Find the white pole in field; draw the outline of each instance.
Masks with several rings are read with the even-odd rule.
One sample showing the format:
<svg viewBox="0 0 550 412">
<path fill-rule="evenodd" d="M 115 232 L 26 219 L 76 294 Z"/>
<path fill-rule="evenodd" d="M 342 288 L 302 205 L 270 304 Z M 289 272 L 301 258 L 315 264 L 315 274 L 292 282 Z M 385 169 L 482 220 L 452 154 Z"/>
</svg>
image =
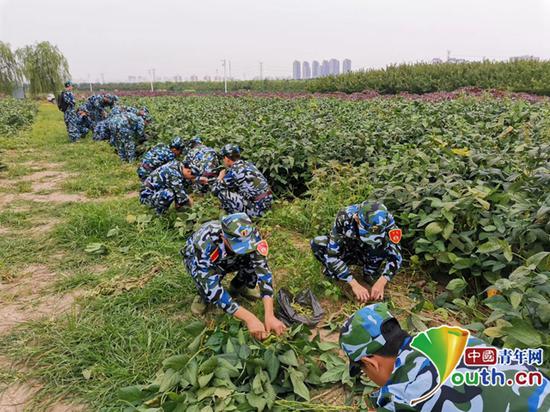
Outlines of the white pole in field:
<svg viewBox="0 0 550 412">
<path fill-rule="evenodd" d="M 149 69 L 150 81 L 151 92 L 155 91 L 154 90 L 154 86 L 153 83 L 154 81 L 153 76 L 154 74 L 153 69 Z"/>
<path fill-rule="evenodd" d="M 222 61 L 223 66 L 223 70 L 224 88 L 224 92 L 227 93 L 227 85 L 226 68 L 226 61 L 224 58 Z"/>
<path fill-rule="evenodd" d="M 90 92 L 94 92 L 93 91 L 91 80 L 91 76 L 89 73 L 88 76 L 89 86 Z"/>
</svg>

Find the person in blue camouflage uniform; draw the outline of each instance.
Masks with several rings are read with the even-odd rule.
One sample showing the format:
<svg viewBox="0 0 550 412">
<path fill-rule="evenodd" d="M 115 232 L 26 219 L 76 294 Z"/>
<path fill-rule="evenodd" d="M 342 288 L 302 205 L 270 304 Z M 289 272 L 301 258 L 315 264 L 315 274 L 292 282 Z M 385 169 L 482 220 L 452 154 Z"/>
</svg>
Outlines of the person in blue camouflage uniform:
<svg viewBox="0 0 550 412">
<path fill-rule="evenodd" d="M 226 312 L 245 322 L 251 334 L 258 339 L 264 339 L 272 330 L 279 336 L 286 329 L 285 325 L 275 317 L 273 309 L 273 293 L 272 274 L 267 263 L 268 248 L 267 241 L 262 240 L 258 231 L 248 216 L 243 213 L 227 215 L 219 221 L 211 221 L 204 224 L 187 240 L 185 248 L 181 252 L 188 272 L 194 280 L 199 293 L 191 308 L 194 314 L 199 315 L 206 310 L 206 303 L 214 304 Z M 261 298 L 264 306 L 265 319 L 263 323 L 253 314 L 238 304 L 233 298 L 238 294 L 247 297 Z M 230 284 L 231 295 L 222 285 L 222 280 L 229 272 L 237 272 Z M 254 293 L 258 285 L 260 293 Z"/>
<path fill-rule="evenodd" d="M 186 178 L 192 182 L 194 188 L 204 193 L 208 190 L 209 182 L 218 175 L 218 170 L 220 166 L 218 156 L 215 150 L 202 144 L 202 141 L 200 137 L 196 136 L 189 141 L 187 145 L 188 149 L 183 163 L 187 169 Z"/>
<path fill-rule="evenodd" d="M 181 137 L 175 137 L 172 141 L 169 146 L 165 144 L 158 144 L 143 155 L 141 163 L 137 171 L 138 176 L 143 182 L 151 173 L 153 171 L 164 164 L 174 160 L 181 155 L 184 147 L 183 141 Z"/>
<path fill-rule="evenodd" d="M 89 115 L 92 127 L 94 130 L 97 124 L 97 123 L 107 118 L 106 108 L 113 108 L 118 100 L 118 96 L 109 94 L 103 95 L 94 95 L 89 97 L 85 103 L 86 110 Z"/>
<path fill-rule="evenodd" d="M 136 149 L 137 141 L 139 141 L 144 133 L 145 122 L 143 118 L 132 113 L 120 112 L 121 113 L 109 117 L 108 125 L 110 137 L 110 142 L 116 149 L 121 160 L 129 162 L 136 160 Z"/>
<path fill-rule="evenodd" d="M 76 111 L 78 129 L 80 134 L 80 138 L 86 137 L 85 136 L 91 128 L 91 123 L 88 112 L 86 110 L 85 105 L 81 105 Z"/>
<path fill-rule="evenodd" d="M 179 161 L 174 160 L 161 166 L 152 172 L 145 180 L 142 184 L 140 195 L 140 202 L 155 209 L 158 214 L 162 214 L 166 212 L 173 202 L 177 211 L 185 206 L 192 207 L 193 203 L 186 190 L 188 184 L 183 175 L 183 166 Z"/>
<path fill-rule="evenodd" d="M 263 216 L 273 203 L 273 196 L 266 178 L 257 168 L 253 163 L 245 161 L 240 158 L 241 154 L 241 150 L 238 146 L 231 144 L 227 144 L 222 148 L 221 153 L 224 164 L 227 169 L 222 170 L 212 186 L 212 192 L 217 196 L 221 203 L 222 208 L 228 213 L 245 212 L 250 218 L 255 218 Z"/>
<path fill-rule="evenodd" d="M 409 411 L 432 412 L 475 412 L 494 411 L 523 412 L 550 411 L 550 380 L 545 375 L 541 386 L 521 386 L 516 383 L 511 386 L 490 386 L 454 385 L 449 377 L 430 398 L 418 403 L 410 403 L 433 391 L 439 383 L 439 374 L 434 364 L 424 354 L 411 347 L 412 339 L 400 326 L 397 320 L 390 314 L 386 305 L 380 302 L 360 309 L 347 320 L 340 332 L 340 346 L 349 359 L 351 377 L 362 372 L 381 388 L 369 395 L 378 412 L 402 412 Z M 513 379 L 517 372 L 537 371 L 534 366 L 516 364 L 509 365 L 498 364 L 490 366 L 505 374 L 506 380 Z M 481 368 L 480 366 L 467 366 L 462 358 L 456 368 L 456 372 L 472 372 Z M 478 338 L 470 337 L 466 347 L 490 347 Z"/>
<path fill-rule="evenodd" d="M 93 129 L 93 135 L 92 137 L 94 141 L 110 140 L 111 138 L 109 126 L 109 122 L 110 118 L 123 112 L 121 106 L 115 106 L 109 113 L 105 119 L 100 121 L 96 123 L 95 127 Z"/>
<path fill-rule="evenodd" d="M 396 225 L 393 217 L 382 203 L 366 201 L 360 204 L 351 205 L 339 211 L 336 217 L 331 233 L 326 236 L 315 237 L 311 242 L 311 247 L 314 255 L 323 264 L 325 275 L 332 279 L 337 279 L 348 283 L 357 299 L 361 302 L 366 302 L 370 299 L 377 300 L 383 299 L 385 286 L 392 278 L 400 268 L 402 263 L 401 249 L 399 243 L 401 239 L 401 231 Z M 357 281 L 352 275 L 349 268 L 350 264 L 361 265 L 363 269 L 363 277 L 370 283 L 374 282 L 370 292 Z M 380 278 L 374 280 L 381 270 Z"/>
<path fill-rule="evenodd" d="M 67 106 L 66 110 L 64 112 L 64 121 L 66 125 L 67 130 L 70 143 L 71 142 L 75 142 L 80 139 L 82 134 L 81 129 L 79 125 L 79 119 L 75 110 L 75 97 L 72 91 L 73 89 L 73 84 L 70 80 L 64 83 L 65 89 L 61 96 Z"/>
</svg>

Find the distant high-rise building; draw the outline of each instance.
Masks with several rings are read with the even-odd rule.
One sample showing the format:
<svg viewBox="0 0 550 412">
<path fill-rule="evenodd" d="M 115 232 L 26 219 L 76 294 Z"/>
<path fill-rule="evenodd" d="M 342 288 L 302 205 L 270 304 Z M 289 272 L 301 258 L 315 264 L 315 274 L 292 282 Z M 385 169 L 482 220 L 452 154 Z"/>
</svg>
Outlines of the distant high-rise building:
<svg viewBox="0 0 550 412">
<path fill-rule="evenodd" d="M 300 80 L 301 78 L 301 66 L 300 62 L 296 60 L 296 61 L 293 62 L 293 79 L 296 80 Z"/>
<path fill-rule="evenodd" d="M 302 78 L 305 79 L 310 79 L 311 77 L 311 70 L 310 63 L 306 61 L 305 60 L 302 64 Z"/>
<path fill-rule="evenodd" d="M 322 61 L 320 72 L 321 72 L 321 77 L 329 76 L 330 74 L 330 66 L 329 61 L 325 60 Z"/>
<path fill-rule="evenodd" d="M 349 59 L 344 59 L 342 63 L 342 73 L 347 73 L 351 72 L 351 60 Z"/>
<path fill-rule="evenodd" d="M 330 75 L 339 75 L 340 73 L 340 62 L 338 59 L 332 58 L 329 63 L 329 71 Z"/>
<path fill-rule="evenodd" d="M 540 58 L 535 56 L 529 55 L 525 55 L 521 56 L 518 56 L 510 57 L 509 61 L 511 62 L 526 61 L 540 61 Z"/>
<path fill-rule="evenodd" d="M 316 60 L 315 59 L 312 63 L 312 78 L 316 78 L 320 76 L 320 65 L 318 61 Z"/>
</svg>

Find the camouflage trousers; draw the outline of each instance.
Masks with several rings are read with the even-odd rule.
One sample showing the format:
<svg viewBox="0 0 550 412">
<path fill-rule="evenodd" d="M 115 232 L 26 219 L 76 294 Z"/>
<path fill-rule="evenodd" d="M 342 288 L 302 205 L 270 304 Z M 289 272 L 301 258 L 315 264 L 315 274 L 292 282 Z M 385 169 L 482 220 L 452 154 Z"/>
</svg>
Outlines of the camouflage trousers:
<svg viewBox="0 0 550 412">
<path fill-rule="evenodd" d="M 69 139 L 70 142 L 74 142 L 80 139 L 82 135 L 79 125 L 79 121 L 76 112 L 72 109 L 67 109 L 64 113 L 64 121 L 66 125 L 67 130 Z"/>
<path fill-rule="evenodd" d="M 140 202 L 143 204 L 155 209 L 158 214 L 162 214 L 166 212 L 174 201 L 175 200 L 175 196 L 173 191 L 169 189 L 163 189 L 156 191 L 148 187 L 143 187 L 140 192 Z"/>
<path fill-rule="evenodd" d="M 197 258 L 195 254 L 192 237 L 187 240 L 185 248 L 180 252 L 184 258 L 184 263 L 188 272 L 192 278 L 199 294 L 205 303 L 211 303 L 215 302 L 221 309 L 230 314 L 233 314 L 238 309 L 238 305 L 234 302 L 228 292 L 222 287 L 221 282 L 228 273 L 235 272 L 237 273 L 230 283 L 232 287 L 239 288 L 244 286 L 250 288 L 256 287 L 258 280 L 256 273 L 250 264 L 242 264 L 220 268 L 221 275 L 216 278 L 205 276 L 198 268 Z"/>
<path fill-rule="evenodd" d="M 255 218 L 263 216 L 271 207 L 273 202 L 273 196 L 269 195 L 258 201 L 248 200 L 238 193 L 224 189 L 217 192 L 217 196 L 221 203 L 221 207 L 229 214 L 238 213 L 246 213 L 251 218 Z"/>
<path fill-rule="evenodd" d="M 362 266 L 363 276 L 369 283 L 375 281 L 378 276 L 379 271 L 384 258 L 380 256 L 364 254 L 364 251 L 347 249 L 349 250 L 344 250 L 342 255 L 338 257 L 348 265 L 353 265 Z M 324 269 L 323 271 L 326 276 L 332 279 L 338 279 L 337 274 L 331 272 L 327 263 L 327 257 L 328 236 L 316 236 L 310 243 L 312 251 L 317 260 L 323 264 Z"/>
<path fill-rule="evenodd" d="M 151 172 L 155 169 L 150 168 L 145 164 L 142 163 L 138 168 L 137 171 L 138 176 L 142 182 L 143 181 L 151 174 Z"/>
<path fill-rule="evenodd" d="M 108 125 L 106 120 L 97 123 L 93 129 L 93 137 L 92 137 L 94 141 L 98 141 L 105 140 L 109 139 L 110 135 Z"/>
<path fill-rule="evenodd" d="M 129 134 L 118 132 L 114 137 L 113 141 L 118 155 L 120 159 L 124 161 L 131 162 L 136 160 L 136 144 L 133 138 Z"/>
</svg>

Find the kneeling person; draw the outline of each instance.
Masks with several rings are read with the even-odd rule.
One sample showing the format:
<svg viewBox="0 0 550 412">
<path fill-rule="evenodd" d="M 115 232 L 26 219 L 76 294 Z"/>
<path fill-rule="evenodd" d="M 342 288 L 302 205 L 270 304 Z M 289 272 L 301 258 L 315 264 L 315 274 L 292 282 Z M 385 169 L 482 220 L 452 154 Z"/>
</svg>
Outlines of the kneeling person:
<svg viewBox="0 0 550 412">
<path fill-rule="evenodd" d="M 221 153 L 226 170 L 222 170 L 212 187 L 212 191 L 219 199 L 224 210 L 228 213 L 233 213 L 242 212 L 253 218 L 262 216 L 271 206 L 273 202 L 273 196 L 266 178 L 257 168 L 253 163 L 242 160 L 240 156 L 241 152 L 239 147 L 232 144 L 227 144 L 222 148 Z"/>
<path fill-rule="evenodd" d="M 169 146 L 165 144 L 158 144 L 143 155 L 141 166 L 137 170 L 137 174 L 142 181 L 146 179 L 152 172 L 162 165 L 174 160 L 181 155 L 184 144 L 180 137 L 176 137 L 172 141 Z"/>
<path fill-rule="evenodd" d="M 446 412 L 465 411 L 503 411 L 514 412 L 550 410 L 550 380 L 533 366 L 527 365 L 492 365 L 494 372 L 484 371 L 489 375 L 498 374 L 504 380 L 514 382 L 514 377 L 518 372 L 529 373 L 536 372 L 541 381 L 537 386 L 521 386 L 515 383 L 510 386 L 502 386 L 454 385 L 450 378 L 436 390 L 440 377 L 434 364 L 424 354 L 411 347 L 412 338 L 407 332 L 403 331 L 398 322 L 389 312 L 385 304 L 379 303 L 364 307 L 351 316 L 344 325 L 340 334 L 340 346 L 350 360 L 350 375 L 366 374 L 381 389 L 370 395 L 378 412 L 393 411 Z M 457 372 L 472 374 L 481 372 L 482 366 L 468 366 L 462 358 L 456 368 Z M 490 347 L 477 338 L 471 336 L 467 343 L 467 347 L 485 348 Z M 418 399 L 427 396 L 424 400 Z M 428 397 L 433 390 L 433 395 Z"/>
<path fill-rule="evenodd" d="M 331 233 L 326 236 L 318 236 L 311 241 L 311 248 L 316 258 L 323 264 L 325 275 L 332 279 L 338 279 L 349 283 L 354 294 L 358 301 L 366 303 L 369 299 L 378 300 L 383 299 L 385 286 L 400 268 L 402 262 L 401 249 L 399 243 L 401 239 L 401 231 L 396 225 L 393 217 L 382 203 L 366 201 L 360 204 L 352 205 L 338 212 Z M 368 282 L 373 282 L 378 273 L 382 272 L 372 287 L 370 292 L 355 280 L 349 269 L 350 264 L 363 265 L 363 274 Z"/>
<path fill-rule="evenodd" d="M 258 339 L 264 339 L 272 331 L 279 335 L 286 329 L 283 323 L 275 317 L 273 306 L 273 294 L 272 275 L 267 262 L 268 246 L 266 241 L 262 240 L 258 231 L 248 216 L 242 212 L 223 217 L 220 221 L 211 221 L 206 223 L 187 240 L 185 248 L 181 251 L 188 272 L 194 280 L 199 293 L 192 306 L 192 312 L 197 315 L 205 312 L 207 303 L 215 304 L 228 313 L 245 322 L 251 334 Z M 236 303 L 232 298 L 238 294 L 247 297 L 262 298 L 265 315 L 264 324 L 253 314 Z M 236 272 L 236 276 L 232 279 L 229 293 L 221 284 L 223 278 L 230 272 Z M 259 285 L 259 293 L 255 288 Z"/>
<path fill-rule="evenodd" d="M 140 202 L 151 207 L 156 209 L 157 213 L 161 214 L 165 213 L 173 202 L 175 203 L 175 208 L 179 209 L 186 205 L 192 207 L 193 203 L 185 189 L 187 185 L 186 181 L 183 175 L 183 166 L 179 161 L 174 160 L 154 170 L 148 178 L 142 183 L 142 187 L 140 193 Z"/>
</svg>

